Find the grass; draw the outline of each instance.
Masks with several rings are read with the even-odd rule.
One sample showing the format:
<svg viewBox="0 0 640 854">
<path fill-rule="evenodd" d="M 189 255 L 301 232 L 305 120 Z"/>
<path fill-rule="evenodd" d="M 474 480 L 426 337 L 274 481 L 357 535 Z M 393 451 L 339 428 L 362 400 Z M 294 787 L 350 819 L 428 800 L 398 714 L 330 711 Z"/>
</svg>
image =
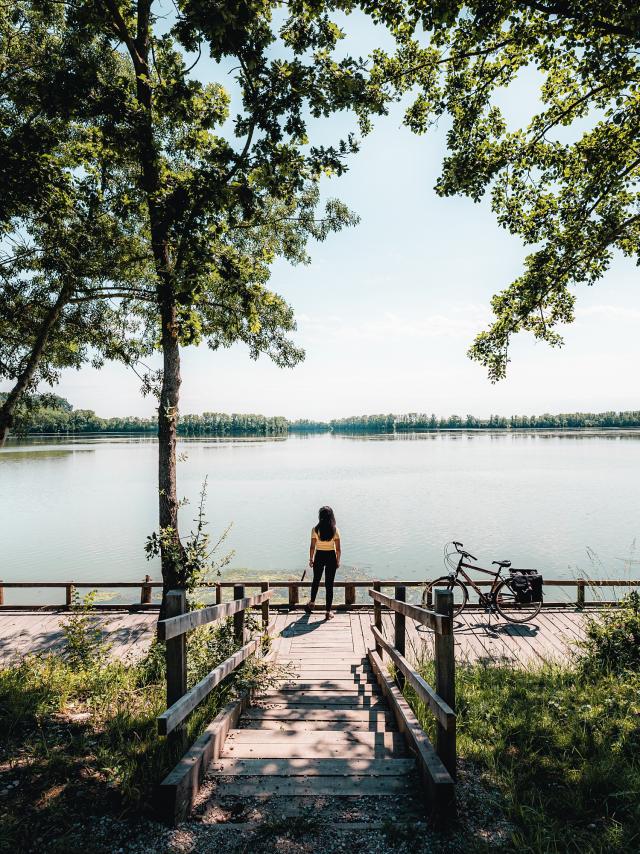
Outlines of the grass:
<svg viewBox="0 0 640 854">
<path fill-rule="evenodd" d="M 110 660 L 80 613 L 73 614 L 69 621 L 67 654 L 28 657 L 19 665 L 0 672 L 0 852 L 40 850 L 65 853 L 81 844 L 85 851 L 99 851 L 86 838 L 86 826 L 101 816 L 136 818 L 151 814 L 154 788 L 179 758 L 167 739 L 157 736 L 156 717 L 166 707 L 163 645 L 154 644 L 145 659 L 132 665 Z M 241 670 L 219 687 L 188 717 L 185 740 L 190 745 L 235 691 L 251 685 L 268 683 L 272 678 L 266 662 L 251 658 Z M 193 684 L 235 649 L 232 620 L 215 627 L 204 627 L 189 634 L 189 685 Z"/>
<path fill-rule="evenodd" d="M 591 631 L 580 656 L 572 664 L 522 669 L 502 666 L 458 665 L 456 683 L 458 755 L 477 764 L 501 790 L 514 828 L 513 850 L 550 854 L 554 852 L 628 852 L 640 850 L 640 677 L 637 648 L 630 625 L 637 626 L 637 610 L 627 607 L 611 613 Z M 435 738 L 432 715 L 407 688 L 407 696 L 426 731 Z M 626 632 L 628 655 L 621 657 L 609 654 Z M 432 664 L 422 664 L 421 674 L 433 684 Z"/>
</svg>

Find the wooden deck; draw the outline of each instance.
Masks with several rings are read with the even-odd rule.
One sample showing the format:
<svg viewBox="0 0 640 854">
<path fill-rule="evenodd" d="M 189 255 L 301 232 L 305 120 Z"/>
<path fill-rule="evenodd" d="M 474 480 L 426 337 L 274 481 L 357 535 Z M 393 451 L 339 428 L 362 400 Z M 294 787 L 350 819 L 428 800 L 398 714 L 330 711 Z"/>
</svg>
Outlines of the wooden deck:
<svg viewBox="0 0 640 854">
<path fill-rule="evenodd" d="M 18 662 L 28 654 L 54 652 L 63 649 L 65 644 L 65 636 L 61 625 L 68 617 L 68 613 L 44 611 L 24 612 L 26 611 L 0 611 L 0 667 Z M 157 610 L 137 613 L 122 612 L 108 613 L 97 613 L 92 619 L 92 624 L 100 628 L 106 640 L 111 646 L 111 655 L 116 658 L 133 660 L 143 655 L 148 649 L 155 632 L 158 615 Z"/>
<path fill-rule="evenodd" d="M 544 609 L 533 623 L 521 626 L 509 625 L 480 611 L 468 611 L 455 621 L 456 659 L 460 662 L 506 663 L 516 665 L 539 661 L 562 660 L 570 656 L 575 643 L 584 635 L 585 613 L 571 608 Z M 0 616 L 0 666 L 6 666 L 31 653 L 53 652 L 64 647 L 64 636 L 60 623 L 67 617 L 64 613 L 12 611 L 1 611 Z M 145 654 L 154 635 L 158 612 L 118 613 L 97 613 L 94 620 L 110 644 L 112 656 L 123 659 L 133 659 Z M 369 626 L 373 619 L 373 611 L 361 610 L 338 614 L 327 628 L 338 642 L 347 643 L 350 635 L 352 644 L 359 643 L 352 651 L 363 655 L 365 647 L 372 646 Z M 300 631 L 301 610 L 278 616 L 279 623 L 285 631 L 283 655 L 290 640 L 289 653 L 307 653 L 314 634 L 310 631 L 289 637 L 287 626 L 293 626 L 290 632 Z M 407 654 L 414 660 L 424 652 L 429 653 L 432 642 L 432 632 L 415 626 L 413 620 L 407 620 Z M 383 620 L 388 636 L 392 638 L 391 615 L 383 614 Z M 330 645 L 318 656 L 321 664 L 332 658 Z M 320 614 L 313 617 L 314 621 L 322 619 Z"/>
</svg>

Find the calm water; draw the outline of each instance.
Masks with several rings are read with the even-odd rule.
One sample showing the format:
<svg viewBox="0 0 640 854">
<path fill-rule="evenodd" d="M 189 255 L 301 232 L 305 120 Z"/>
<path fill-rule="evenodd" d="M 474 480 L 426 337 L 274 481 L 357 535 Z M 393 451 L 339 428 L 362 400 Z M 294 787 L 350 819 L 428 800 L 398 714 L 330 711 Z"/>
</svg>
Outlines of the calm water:
<svg viewBox="0 0 640 854">
<path fill-rule="evenodd" d="M 459 433 L 356 438 L 325 435 L 275 440 L 186 440 L 178 448 L 187 458 L 179 464 L 179 492 L 191 502 L 181 512 L 185 529 L 194 517 L 201 483 L 208 476 L 207 516 L 212 537 L 233 524 L 224 548 L 235 552 L 231 568 L 299 574 L 307 563 L 309 532 L 321 503 L 334 506 L 343 540 L 343 564 L 364 577 L 419 579 L 442 571 L 442 547 L 448 540 L 459 539 L 484 562 L 508 557 L 517 565 L 538 567 L 549 577 L 574 577 L 580 570 L 606 578 L 640 574 L 633 545 L 640 531 L 640 434 Z M 156 526 L 156 444 L 150 439 L 100 438 L 14 443 L 0 451 L 0 579 L 9 580 L 139 580 L 148 572 L 159 579 L 158 564 L 145 561 L 144 539 Z M 38 600 L 56 601 L 57 594 L 48 593 Z M 6 602 L 18 601 L 16 594 L 8 594 Z"/>
</svg>

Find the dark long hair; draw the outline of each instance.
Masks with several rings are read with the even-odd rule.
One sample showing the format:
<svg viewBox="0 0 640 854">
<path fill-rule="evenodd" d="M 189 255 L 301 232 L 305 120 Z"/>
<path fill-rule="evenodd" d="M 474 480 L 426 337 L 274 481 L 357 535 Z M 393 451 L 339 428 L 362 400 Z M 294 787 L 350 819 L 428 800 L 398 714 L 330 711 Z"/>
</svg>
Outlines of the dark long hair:
<svg viewBox="0 0 640 854">
<path fill-rule="evenodd" d="M 315 528 L 320 540 L 329 541 L 333 538 L 336 532 L 336 523 L 334 513 L 331 507 L 327 506 L 322 506 L 319 511 L 319 518 L 318 523 Z"/>
</svg>

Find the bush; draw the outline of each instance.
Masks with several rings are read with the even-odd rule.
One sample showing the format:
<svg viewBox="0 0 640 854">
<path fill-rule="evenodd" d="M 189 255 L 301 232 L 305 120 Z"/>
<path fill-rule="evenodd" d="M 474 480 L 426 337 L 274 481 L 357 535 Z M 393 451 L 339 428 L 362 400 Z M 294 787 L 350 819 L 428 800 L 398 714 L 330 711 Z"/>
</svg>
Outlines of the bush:
<svg viewBox="0 0 640 854">
<path fill-rule="evenodd" d="M 640 595 L 634 590 L 620 602 L 620 606 L 612 608 L 589 620 L 586 626 L 586 638 L 580 645 L 582 652 L 580 666 L 582 673 L 613 673 L 620 674 L 626 671 L 640 672 Z"/>
</svg>

